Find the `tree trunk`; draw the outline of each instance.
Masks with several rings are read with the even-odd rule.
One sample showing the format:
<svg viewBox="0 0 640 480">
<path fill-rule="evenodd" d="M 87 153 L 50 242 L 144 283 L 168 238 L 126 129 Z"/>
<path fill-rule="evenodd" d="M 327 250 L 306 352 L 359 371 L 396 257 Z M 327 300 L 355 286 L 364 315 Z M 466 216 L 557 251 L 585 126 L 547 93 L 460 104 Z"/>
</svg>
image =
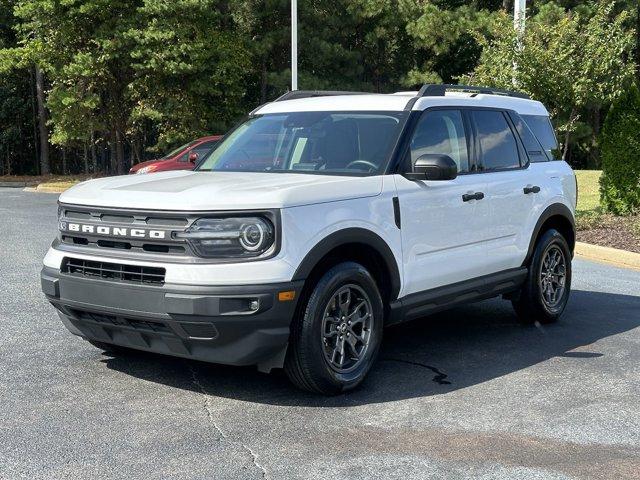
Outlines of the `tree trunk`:
<svg viewBox="0 0 640 480">
<path fill-rule="evenodd" d="M 92 173 L 95 174 L 98 172 L 97 157 L 96 147 L 95 142 L 95 133 L 92 129 L 91 133 L 90 138 L 91 164 L 92 162 Z"/>
<path fill-rule="evenodd" d="M 567 124 L 567 131 L 565 136 L 565 140 L 563 148 L 562 160 L 566 161 L 568 160 L 569 144 L 571 137 L 571 129 L 575 120 L 576 112 L 575 108 L 570 112 L 569 120 Z"/>
<path fill-rule="evenodd" d="M 64 146 L 62 149 L 62 174 L 65 175 L 67 174 L 67 166 L 66 149 Z"/>
<path fill-rule="evenodd" d="M 512 10 L 513 4 L 513 0 L 504 0 L 502 1 L 503 9 L 507 11 L 509 11 L 508 12 Z"/>
<path fill-rule="evenodd" d="M 264 58 L 262 59 L 261 72 L 260 97 L 260 104 L 266 103 L 267 99 L 266 100 L 267 92 L 267 72 L 266 59 Z"/>
<path fill-rule="evenodd" d="M 594 107 L 592 121 L 592 128 L 593 132 L 592 143 L 592 149 L 591 156 L 593 160 L 593 165 L 592 165 L 595 170 L 600 169 L 600 154 L 598 140 L 600 134 L 601 126 L 601 114 L 600 107 Z"/>
<path fill-rule="evenodd" d="M 141 140 L 138 134 L 131 142 L 131 166 L 132 166 L 141 162 Z"/>
<path fill-rule="evenodd" d="M 51 173 L 49 154 L 48 133 L 46 124 L 47 120 L 45 105 L 44 82 L 42 72 L 38 66 L 35 67 L 36 88 L 38 111 L 38 120 L 40 144 L 40 171 L 42 175 L 47 175 Z"/>
<path fill-rule="evenodd" d="M 115 129 L 112 129 L 110 133 L 109 145 L 110 151 L 110 156 L 109 158 L 110 162 L 109 175 L 115 175 L 117 171 L 117 161 L 116 156 L 117 158 L 116 149 L 117 151 L 116 144 L 116 136 Z"/>
<path fill-rule="evenodd" d="M 38 118 L 36 110 L 36 100 L 34 92 L 35 80 L 33 71 L 30 71 L 30 93 L 31 103 L 32 117 L 33 139 L 34 155 L 35 165 L 35 169 L 36 173 L 41 172 L 39 152 L 38 143 Z"/>
<path fill-rule="evenodd" d="M 88 146 L 86 141 L 84 142 L 83 143 L 83 155 L 84 171 L 85 175 L 88 175 L 89 171 L 88 152 Z"/>
<path fill-rule="evenodd" d="M 124 144 L 122 136 L 119 130 L 116 130 L 116 160 L 117 174 L 121 176 L 124 172 Z"/>
</svg>

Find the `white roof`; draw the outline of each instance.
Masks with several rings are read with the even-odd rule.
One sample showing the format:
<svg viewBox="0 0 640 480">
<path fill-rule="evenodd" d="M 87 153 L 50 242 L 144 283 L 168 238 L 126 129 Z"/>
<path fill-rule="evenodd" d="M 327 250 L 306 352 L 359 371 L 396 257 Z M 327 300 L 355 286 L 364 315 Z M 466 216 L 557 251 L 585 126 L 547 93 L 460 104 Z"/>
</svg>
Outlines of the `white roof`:
<svg viewBox="0 0 640 480">
<path fill-rule="evenodd" d="M 416 96 L 417 92 L 400 92 L 393 94 L 341 95 L 304 98 L 269 103 L 261 107 L 254 113 L 259 114 L 326 111 L 403 111 L 410 99 Z M 411 109 L 420 111 L 433 106 L 489 107 L 510 109 L 525 115 L 549 115 L 543 104 L 537 101 L 501 95 L 481 94 L 475 94 L 459 92 L 447 92 L 445 96 L 429 96 L 419 98 Z"/>
</svg>

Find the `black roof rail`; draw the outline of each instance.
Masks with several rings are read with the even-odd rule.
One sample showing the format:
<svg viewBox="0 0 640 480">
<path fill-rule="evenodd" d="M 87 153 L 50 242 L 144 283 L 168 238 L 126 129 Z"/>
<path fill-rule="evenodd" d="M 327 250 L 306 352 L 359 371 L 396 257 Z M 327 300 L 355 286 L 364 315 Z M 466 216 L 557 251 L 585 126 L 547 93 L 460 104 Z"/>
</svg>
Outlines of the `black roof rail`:
<svg viewBox="0 0 640 480">
<path fill-rule="evenodd" d="M 277 98 L 274 102 L 297 99 L 305 98 L 318 97 L 331 96 L 354 95 L 359 95 L 374 94 L 371 92 L 362 92 L 340 91 L 332 91 L 310 90 L 297 90 L 293 91 L 289 91 Z"/>
<path fill-rule="evenodd" d="M 459 91 L 480 94 L 486 94 L 499 95 L 525 99 L 530 99 L 529 95 L 520 92 L 494 88 L 490 87 L 449 84 L 424 84 L 418 93 L 418 97 L 435 96 L 444 96 L 447 91 Z"/>
</svg>

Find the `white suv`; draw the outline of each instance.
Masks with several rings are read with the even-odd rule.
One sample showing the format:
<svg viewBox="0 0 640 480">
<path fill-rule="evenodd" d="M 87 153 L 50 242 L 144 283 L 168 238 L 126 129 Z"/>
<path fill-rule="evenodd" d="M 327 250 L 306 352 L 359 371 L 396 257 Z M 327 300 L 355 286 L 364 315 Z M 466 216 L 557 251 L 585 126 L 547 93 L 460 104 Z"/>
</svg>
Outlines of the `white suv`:
<svg viewBox="0 0 640 480">
<path fill-rule="evenodd" d="M 297 387 L 332 395 L 358 386 L 375 361 L 385 327 L 456 305 L 501 295 L 510 300 L 523 322 L 553 322 L 563 313 L 569 295 L 574 244 L 575 177 L 569 165 L 552 157 L 556 141 L 545 106 L 518 93 L 469 86 L 427 85 L 420 90 L 389 95 L 295 91 L 257 109 L 192 171 L 178 171 L 86 181 L 60 195 L 59 234 L 45 258 L 41 286 L 69 330 L 103 349 L 127 347 L 217 363 L 257 366 L 263 372 L 282 366 Z"/>
</svg>

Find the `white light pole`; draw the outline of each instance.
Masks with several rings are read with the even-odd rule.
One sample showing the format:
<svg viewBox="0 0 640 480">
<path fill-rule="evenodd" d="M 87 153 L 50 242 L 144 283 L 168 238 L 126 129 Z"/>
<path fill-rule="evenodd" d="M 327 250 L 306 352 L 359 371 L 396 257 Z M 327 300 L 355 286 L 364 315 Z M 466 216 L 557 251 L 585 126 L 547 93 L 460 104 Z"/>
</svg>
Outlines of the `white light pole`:
<svg viewBox="0 0 640 480">
<path fill-rule="evenodd" d="M 298 89 L 298 85 L 297 44 L 297 0 L 291 0 L 291 90 L 294 91 Z"/>
<path fill-rule="evenodd" d="M 526 9 L 526 0 L 514 0 L 514 28 L 517 34 L 517 43 L 516 47 L 519 53 L 523 49 L 522 40 L 525 31 Z M 512 81 L 514 88 L 517 88 L 518 84 L 516 77 L 517 70 L 518 68 L 517 63 L 514 59 Z"/>
<path fill-rule="evenodd" d="M 524 34 L 525 27 L 526 7 L 526 0 L 514 0 L 514 27 L 520 36 Z"/>
</svg>

